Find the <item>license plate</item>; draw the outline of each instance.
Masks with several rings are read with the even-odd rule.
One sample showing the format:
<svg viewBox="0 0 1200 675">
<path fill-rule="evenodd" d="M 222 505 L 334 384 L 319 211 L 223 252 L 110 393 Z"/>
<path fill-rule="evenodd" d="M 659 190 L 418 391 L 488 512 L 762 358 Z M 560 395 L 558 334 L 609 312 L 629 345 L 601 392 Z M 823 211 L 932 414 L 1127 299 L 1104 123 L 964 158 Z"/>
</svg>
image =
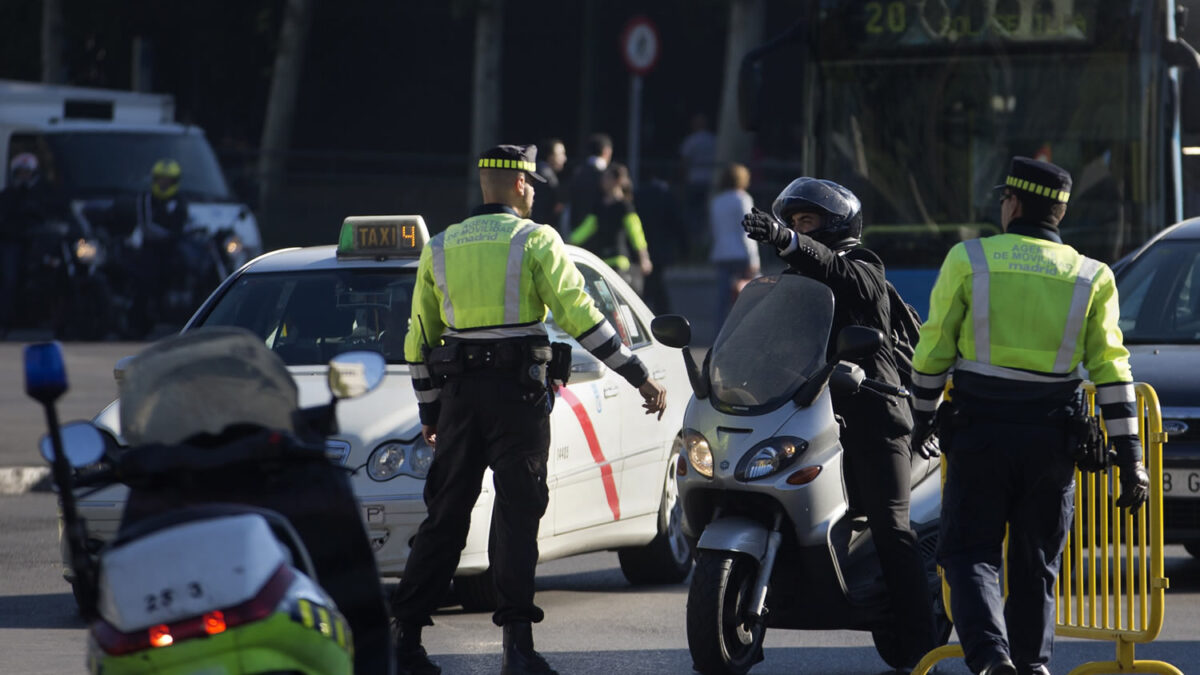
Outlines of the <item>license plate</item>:
<svg viewBox="0 0 1200 675">
<path fill-rule="evenodd" d="M 1191 498 L 1200 498 L 1200 468 L 1192 469 L 1163 469 L 1163 490 L 1164 496 Z"/>
</svg>

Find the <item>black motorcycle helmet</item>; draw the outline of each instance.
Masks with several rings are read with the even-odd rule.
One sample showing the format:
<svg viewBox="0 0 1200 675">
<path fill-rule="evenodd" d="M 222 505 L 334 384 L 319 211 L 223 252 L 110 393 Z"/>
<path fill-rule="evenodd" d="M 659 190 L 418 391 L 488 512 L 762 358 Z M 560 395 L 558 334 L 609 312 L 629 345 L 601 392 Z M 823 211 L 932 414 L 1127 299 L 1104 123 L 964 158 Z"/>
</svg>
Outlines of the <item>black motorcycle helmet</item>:
<svg viewBox="0 0 1200 675">
<path fill-rule="evenodd" d="M 772 210 L 776 218 L 790 227 L 792 214 L 799 212 L 817 213 L 822 216 L 822 227 L 806 234 L 836 251 L 850 248 L 860 244 L 863 226 L 860 201 L 850 190 L 832 181 L 808 177 L 800 177 L 791 182 L 778 196 L 773 203 Z"/>
</svg>

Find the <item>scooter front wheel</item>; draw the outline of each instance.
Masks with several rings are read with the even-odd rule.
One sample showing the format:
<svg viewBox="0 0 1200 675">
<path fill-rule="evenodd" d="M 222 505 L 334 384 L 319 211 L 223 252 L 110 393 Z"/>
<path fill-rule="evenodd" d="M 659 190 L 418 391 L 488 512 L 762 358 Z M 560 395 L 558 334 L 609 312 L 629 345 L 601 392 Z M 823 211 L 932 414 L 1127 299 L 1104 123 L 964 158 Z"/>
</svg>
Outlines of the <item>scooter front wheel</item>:
<svg viewBox="0 0 1200 675">
<path fill-rule="evenodd" d="M 687 635 L 694 668 L 705 675 L 745 675 L 755 663 L 763 660 L 762 646 L 765 633 L 764 623 L 749 616 L 754 584 L 759 568 L 758 561 L 748 555 L 724 551 L 700 550 L 688 595 L 687 612 Z"/>
</svg>

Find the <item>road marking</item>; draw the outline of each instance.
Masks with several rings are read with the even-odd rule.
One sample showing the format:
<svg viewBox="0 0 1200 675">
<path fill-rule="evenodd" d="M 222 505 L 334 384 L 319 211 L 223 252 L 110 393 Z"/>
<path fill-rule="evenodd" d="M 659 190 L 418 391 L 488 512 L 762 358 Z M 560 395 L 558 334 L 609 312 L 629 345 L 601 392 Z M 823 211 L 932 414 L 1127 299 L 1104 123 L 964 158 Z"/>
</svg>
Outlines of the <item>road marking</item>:
<svg viewBox="0 0 1200 675">
<path fill-rule="evenodd" d="M 614 520 L 619 520 L 620 516 L 619 498 L 613 477 L 611 466 L 607 461 L 600 446 L 598 439 L 587 411 L 580 400 L 566 387 L 559 387 L 558 392 L 569 405 L 574 412 L 581 426 L 589 447 L 593 459 L 600 468 L 601 476 L 609 507 L 612 512 Z"/>
<path fill-rule="evenodd" d="M 0 467 L 0 495 L 18 495 L 29 491 L 33 486 L 51 474 L 49 467 Z"/>
</svg>

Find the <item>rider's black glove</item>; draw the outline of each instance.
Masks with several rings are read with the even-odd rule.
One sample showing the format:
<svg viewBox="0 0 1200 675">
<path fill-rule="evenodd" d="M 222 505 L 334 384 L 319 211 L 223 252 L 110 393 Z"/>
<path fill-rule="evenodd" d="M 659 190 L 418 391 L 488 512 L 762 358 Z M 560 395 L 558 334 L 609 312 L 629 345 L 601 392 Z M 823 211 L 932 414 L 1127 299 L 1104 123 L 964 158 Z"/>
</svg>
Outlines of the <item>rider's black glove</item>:
<svg viewBox="0 0 1200 675">
<path fill-rule="evenodd" d="M 913 411 L 914 426 L 911 438 L 912 450 L 925 459 L 940 456 L 940 446 L 936 431 L 936 421 L 934 412 Z"/>
<path fill-rule="evenodd" d="M 1149 484 L 1149 477 L 1142 463 L 1142 451 L 1140 440 L 1135 436 L 1124 436 L 1111 439 L 1116 458 L 1115 463 L 1120 469 L 1120 477 L 1121 495 L 1115 503 L 1120 508 L 1129 507 L 1134 514 L 1148 500 Z"/>
<path fill-rule="evenodd" d="M 779 250 L 785 249 L 792 244 L 793 235 L 792 231 L 779 222 L 774 216 L 755 207 L 752 211 L 743 217 L 742 225 L 749 238 L 770 244 Z"/>
</svg>

